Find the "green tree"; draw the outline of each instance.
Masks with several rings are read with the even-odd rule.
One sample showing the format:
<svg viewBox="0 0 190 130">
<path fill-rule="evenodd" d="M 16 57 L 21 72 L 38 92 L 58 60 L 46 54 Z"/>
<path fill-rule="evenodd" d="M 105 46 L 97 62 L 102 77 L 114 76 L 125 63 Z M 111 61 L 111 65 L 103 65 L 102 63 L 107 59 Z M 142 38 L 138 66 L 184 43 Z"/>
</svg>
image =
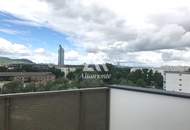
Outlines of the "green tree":
<svg viewBox="0 0 190 130">
<path fill-rule="evenodd" d="M 36 86 L 36 90 L 37 92 L 42 91 L 48 91 L 45 86 L 44 84 L 37 84 Z"/>
<path fill-rule="evenodd" d="M 74 81 L 81 81 L 82 80 L 81 77 L 83 72 L 82 68 L 79 68 L 75 70 L 76 71 L 70 72 L 68 73 L 67 78 L 68 79 Z"/>
<path fill-rule="evenodd" d="M 145 81 L 142 79 L 138 79 L 136 83 L 137 86 L 141 87 L 145 87 L 146 85 Z"/>
<path fill-rule="evenodd" d="M 23 89 L 24 92 L 36 92 L 36 87 L 34 83 L 28 83 L 27 85 L 26 83 Z"/>
<path fill-rule="evenodd" d="M 69 89 L 68 88 L 67 83 L 68 85 L 68 80 L 67 80 L 63 78 L 58 78 L 60 79 L 56 79 L 55 81 L 48 82 L 47 85 L 44 86 L 44 91 L 61 90 Z"/>
<path fill-rule="evenodd" d="M 148 71 L 150 70 L 146 69 L 141 70 L 143 71 L 143 79 L 145 82 L 147 87 L 148 85 Z"/>
<path fill-rule="evenodd" d="M 147 80 L 147 84 L 148 86 L 152 86 L 153 84 L 153 76 L 154 74 L 152 68 L 150 71 L 149 69 Z"/>
<path fill-rule="evenodd" d="M 5 94 L 10 93 L 18 93 L 23 92 L 24 87 L 23 89 L 23 83 L 20 81 L 13 81 L 11 82 L 10 82 L 6 84 L 3 85 L 3 90 L 1 91 Z"/>
<path fill-rule="evenodd" d="M 63 73 L 61 70 L 54 67 L 52 67 L 51 69 L 50 67 L 50 72 L 51 72 L 57 77 L 55 78 L 59 78 L 64 77 L 65 73 L 64 75 L 64 71 Z"/>
<path fill-rule="evenodd" d="M 127 80 L 127 85 L 134 86 L 135 86 L 135 83 L 133 81 L 129 80 Z"/>
<path fill-rule="evenodd" d="M 153 76 L 154 82 L 154 84 L 155 88 L 159 89 L 163 89 L 163 78 L 162 74 L 156 71 Z"/>
<path fill-rule="evenodd" d="M 0 72 L 7 72 L 9 70 L 4 66 L 0 66 Z"/>
<path fill-rule="evenodd" d="M 80 88 L 80 81 L 73 80 L 75 81 L 69 81 L 67 84 L 67 88 L 71 89 L 75 89 Z"/>
<path fill-rule="evenodd" d="M 123 78 L 121 79 L 120 80 L 119 84 L 124 85 L 128 85 L 128 83 L 127 79 Z"/>
<path fill-rule="evenodd" d="M 69 72 L 66 77 L 67 77 L 67 79 L 71 80 L 75 80 L 75 73 L 73 72 Z"/>
<path fill-rule="evenodd" d="M 81 81 L 80 82 L 80 88 L 86 88 L 99 87 L 103 87 L 104 85 L 103 81 L 99 79 L 86 79 Z"/>
<path fill-rule="evenodd" d="M 130 72 L 132 73 L 129 73 L 128 78 L 128 80 L 133 81 L 131 82 L 136 83 L 137 79 L 137 78 L 134 72 Z"/>
</svg>

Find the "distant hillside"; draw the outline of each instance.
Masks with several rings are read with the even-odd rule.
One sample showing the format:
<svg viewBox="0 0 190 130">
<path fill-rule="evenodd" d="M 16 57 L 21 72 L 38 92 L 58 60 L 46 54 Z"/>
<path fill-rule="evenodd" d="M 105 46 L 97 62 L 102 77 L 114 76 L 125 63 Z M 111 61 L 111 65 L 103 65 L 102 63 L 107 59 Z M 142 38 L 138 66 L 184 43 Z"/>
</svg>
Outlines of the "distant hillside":
<svg viewBox="0 0 190 130">
<path fill-rule="evenodd" d="M 27 59 L 12 59 L 5 57 L 0 57 L 0 65 L 13 64 L 33 64 L 33 62 Z"/>
</svg>

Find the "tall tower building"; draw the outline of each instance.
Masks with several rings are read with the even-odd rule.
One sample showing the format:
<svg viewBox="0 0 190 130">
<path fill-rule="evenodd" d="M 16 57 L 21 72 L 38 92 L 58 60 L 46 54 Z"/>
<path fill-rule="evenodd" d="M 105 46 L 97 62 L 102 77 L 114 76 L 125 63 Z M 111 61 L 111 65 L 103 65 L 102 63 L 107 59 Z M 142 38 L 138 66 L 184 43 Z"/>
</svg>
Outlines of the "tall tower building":
<svg viewBox="0 0 190 130">
<path fill-rule="evenodd" d="M 64 65 L 64 50 L 61 45 L 59 45 L 58 54 L 58 64 L 59 66 Z"/>
</svg>

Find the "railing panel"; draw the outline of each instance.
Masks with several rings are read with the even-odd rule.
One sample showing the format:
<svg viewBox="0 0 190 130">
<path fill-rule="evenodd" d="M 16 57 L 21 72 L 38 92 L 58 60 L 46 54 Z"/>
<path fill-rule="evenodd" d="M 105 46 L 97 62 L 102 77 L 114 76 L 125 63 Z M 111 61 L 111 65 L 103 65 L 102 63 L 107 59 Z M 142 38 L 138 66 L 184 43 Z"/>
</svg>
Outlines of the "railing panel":
<svg viewBox="0 0 190 130">
<path fill-rule="evenodd" d="M 82 96 L 82 118 L 83 116 L 82 122 L 83 126 L 81 130 L 109 130 L 107 129 L 108 117 L 107 113 L 109 108 L 109 107 L 107 103 L 109 102 L 109 97 L 108 92 L 109 94 L 108 90 L 104 90 L 106 91 L 88 92 L 84 92 Z"/>
<path fill-rule="evenodd" d="M 79 94 L 75 93 L 71 93 L 67 94 L 63 93 L 64 94 L 57 94 L 51 95 L 53 94 L 47 95 L 33 96 L 17 97 L 13 97 L 15 98 L 11 100 L 11 109 L 10 126 L 11 130 L 77 130 L 79 122 L 78 123 L 79 115 Z"/>
<path fill-rule="evenodd" d="M 68 90 L 64 91 L 44 92 L 34 93 L 16 94 L 0 95 L 0 130 L 108 130 L 108 119 L 109 103 L 108 105 L 109 99 L 109 88 L 93 88 L 91 89 Z"/>
<path fill-rule="evenodd" d="M 109 119 L 111 120 L 110 125 L 110 130 L 189 130 L 190 128 L 190 95 L 189 97 L 182 94 L 179 94 L 175 96 L 175 94 L 164 92 L 158 91 L 154 91 L 152 92 L 148 90 L 136 89 L 137 90 L 129 89 L 114 88 L 109 91 L 111 91 L 110 114 L 111 118 Z"/>
<path fill-rule="evenodd" d="M 4 98 L 0 98 L 0 130 L 4 130 L 5 128 L 5 120 L 4 122 L 5 118 L 5 102 Z"/>
</svg>

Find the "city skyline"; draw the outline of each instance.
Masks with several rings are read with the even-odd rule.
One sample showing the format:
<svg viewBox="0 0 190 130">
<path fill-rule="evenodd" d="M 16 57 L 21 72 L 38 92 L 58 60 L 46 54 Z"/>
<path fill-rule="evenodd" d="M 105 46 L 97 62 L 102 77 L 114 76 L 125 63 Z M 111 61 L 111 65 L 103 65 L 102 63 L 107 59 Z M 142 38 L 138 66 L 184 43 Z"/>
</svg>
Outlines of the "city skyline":
<svg viewBox="0 0 190 130">
<path fill-rule="evenodd" d="M 93 0 L 62 0 L 57 0 L 53 1 L 47 0 L 31 0 L 30 2 L 22 0 L 18 0 L 8 1 L 0 0 L 0 56 L 12 58 L 25 58 L 37 63 L 58 63 L 58 58 L 57 49 L 60 43 L 65 48 L 65 64 L 72 64 L 95 63 L 103 63 L 107 62 L 112 63 L 116 63 L 120 61 L 128 65 L 154 66 L 171 65 L 190 65 L 190 33 L 189 28 L 190 2 L 186 0 L 161 0 L 157 1 L 147 0 L 142 1 L 136 0 L 132 1 L 128 0 L 124 1 L 120 0 L 111 0 L 107 1 Z"/>
</svg>

